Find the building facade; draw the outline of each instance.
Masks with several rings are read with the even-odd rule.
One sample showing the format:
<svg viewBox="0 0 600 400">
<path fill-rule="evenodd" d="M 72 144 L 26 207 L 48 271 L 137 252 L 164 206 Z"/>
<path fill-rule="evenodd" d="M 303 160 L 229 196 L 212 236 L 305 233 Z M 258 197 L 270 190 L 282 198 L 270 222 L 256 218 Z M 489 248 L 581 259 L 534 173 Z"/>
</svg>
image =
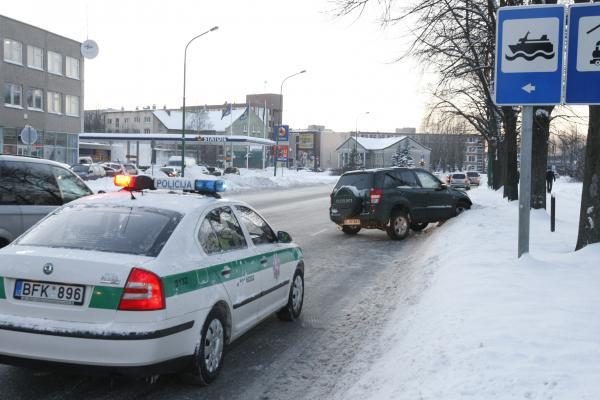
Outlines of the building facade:
<svg viewBox="0 0 600 400">
<path fill-rule="evenodd" d="M 84 61 L 81 55 L 81 43 L 31 25 L 8 18 L 0 15 L 0 35 L 3 44 L 0 48 L 0 80 L 2 84 L 3 100 L 0 104 L 0 152 L 7 154 L 28 154 L 70 164 L 77 162 L 78 152 L 78 134 L 83 130 L 84 70 Z M 30 132 L 34 129 L 37 135 L 20 135 L 25 127 L 31 127 Z"/>
<path fill-rule="evenodd" d="M 407 166 L 430 169 L 430 150 L 426 147 L 407 136 L 400 136 L 385 138 L 373 138 L 357 137 L 352 136 L 345 141 L 336 149 L 338 156 L 338 163 L 337 168 L 344 168 L 351 165 L 352 153 L 356 150 L 358 157 L 358 163 L 365 168 L 379 168 L 397 166 L 394 161 L 396 157 L 398 157 L 405 152 L 410 156 L 411 163 L 406 165 Z"/>
</svg>

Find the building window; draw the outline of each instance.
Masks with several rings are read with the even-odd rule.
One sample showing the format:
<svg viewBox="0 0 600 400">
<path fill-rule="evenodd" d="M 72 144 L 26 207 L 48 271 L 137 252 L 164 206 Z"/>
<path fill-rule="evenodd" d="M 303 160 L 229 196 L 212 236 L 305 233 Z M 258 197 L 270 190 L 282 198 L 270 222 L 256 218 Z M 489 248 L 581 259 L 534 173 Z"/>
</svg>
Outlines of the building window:
<svg viewBox="0 0 600 400">
<path fill-rule="evenodd" d="M 116 118 L 115 121 L 115 127 L 118 127 L 116 128 L 120 127 L 120 125 L 119 118 Z"/>
<path fill-rule="evenodd" d="M 144 133 L 147 134 L 149 134 L 150 133 L 150 129 L 144 129 Z"/>
<path fill-rule="evenodd" d="M 43 90 L 34 88 L 29 88 L 27 92 L 27 104 L 28 108 L 36 110 L 43 111 Z"/>
<path fill-rule="evenodd" d="M 134 117 L 134 122 L 139 123 L 140 121 L 140 117 L 136 117 L 138 116 Z"/>
<path fill-rule="evenodd" d="M 28 67 L 37 69 L 42 70 L 44 69 L 43 62 L 43 49 L 33 46 L 27 46 L 27 63 Z"/>
<path fill-rule="evenodd" d="M 467 150 L 467 152 L 471 153 L 475 153 L 477 152 L 477 148 L 475 147 L 468 147 Z"/>
<path fill-rule="evenodd" d="M 145 116 L 144 119 L 144 123 L 150 123 L 151 121 L 151 117 L 149 116 Z"/>
<path fill-rule="evenodd" d="M 77 79 L 81 78 L 80 77 L 79 64 L 79 59 L 67 56 L 66 57 L 66 76 L 70 78 Z"/>
<path fill-rule="evenodd" d="M 467 160 L 465 161 L 470 162 L 476 162 L 476 156 L 473 156 L 469 155 L 468 157 L 467 155 Z"/>
<path fill-rule="evenodd" d="M 79 106 L 79 96 L 67 95 L 65 97 L 65 113 L 70 116 L 72 116 L 79 117 L 80 113 Z"/>
<path fill-rule="evenodd" d="M 5 83 L 4 88 L 4 97 L 5 105 L 18 107 L 22 107 L 21 101 L 22 93 L 22 89 L 21 85 L 13 84 L 9 83 Z"/>
<path fill-rule="evenodd" d="M 112 124 L 112 119 L 110 118 L 107 119 L 107 124 L 110 125 Z"/>
<path fill-rule="evenodd" d="M 61 54 L 50 51 L 48 51 L 48 72 L 55 74 L 62 75 L 62 56 Z"/>
<path fill-rule="evenodd" d="M 123 122 L 125 123 L 123 124 L 128 124 L 129 122 L 129 118 L 125 117 Z"/>
<path fill-rule="evenodd" d="M 17 64 L 22 65 L 22 45 L 20 42 L 10 39 L 4 39 L 4 60 L 8 62 Z"/>
<path fill-rule="evenodd" d="M 61 104 L 61 94 L 59 93 L 47 91 L 47 111 L 51 113 L 57 114 L 61 114 L 62 113 Z"/>
</svg>

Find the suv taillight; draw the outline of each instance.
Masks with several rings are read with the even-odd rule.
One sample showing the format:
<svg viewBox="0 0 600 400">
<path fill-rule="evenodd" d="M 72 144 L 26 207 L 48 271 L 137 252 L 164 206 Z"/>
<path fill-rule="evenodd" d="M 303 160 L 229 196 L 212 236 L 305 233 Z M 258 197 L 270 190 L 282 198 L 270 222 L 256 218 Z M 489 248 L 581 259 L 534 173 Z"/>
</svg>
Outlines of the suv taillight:
<svg viewBox="0 0 600 400">
<path fill-rule="evenodd" d="M 165 302 L 163 286 L 160 278 L 152 272 L 137 268 L 133 268 L 131 271 L 126 283 L 124 289 L 119 305 L 118 309 L 126 311 L 147 311 L 160 310 L 165 308 Z"/>
<path fill-rule="evenodd" d="M 379 204 L 382 198 L 383 194 L 383 190 L 378 188 L 371 188 L 370 191 L 370 200 L 371 204 Z"/>
</svg>

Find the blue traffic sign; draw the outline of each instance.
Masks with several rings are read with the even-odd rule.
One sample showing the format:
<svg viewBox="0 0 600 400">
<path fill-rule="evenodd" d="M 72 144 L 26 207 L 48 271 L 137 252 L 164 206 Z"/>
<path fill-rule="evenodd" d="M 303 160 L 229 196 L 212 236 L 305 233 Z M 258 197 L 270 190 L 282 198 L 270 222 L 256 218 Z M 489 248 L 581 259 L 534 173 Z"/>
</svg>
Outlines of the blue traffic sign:
<svg viewBox="0 0 600 400">
<path fill-rule="evenodd" d="M 563 44 L 565 21 L 565 8 L 561 5 L 537 5 L 535 6 L 503 7 L 498 10 L 496 38 L 495 101 L 496 105 L 547 105 L 560 104 L 562 96 Z"/>
<path fill-rule="evenodd" d="M 600 104 L 600 3 L 573 4 L 569 10 L 568 49 L 566 89 L 565 104 Z"/>
</svg>

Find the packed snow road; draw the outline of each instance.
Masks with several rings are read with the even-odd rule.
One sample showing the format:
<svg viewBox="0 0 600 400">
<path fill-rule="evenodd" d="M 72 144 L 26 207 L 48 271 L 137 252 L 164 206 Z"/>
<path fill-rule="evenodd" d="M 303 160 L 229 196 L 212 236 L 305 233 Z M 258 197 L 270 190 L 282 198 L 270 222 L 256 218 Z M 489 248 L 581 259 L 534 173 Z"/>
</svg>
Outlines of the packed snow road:
<svg viewBox="0 0 600 400">
<path fill-rule="evenodd" d="M 306 266 L 306 292 L 302 317 L 294 323 L 284 323 L 272 316 L 230 346 L 227 351 L 221 376 L 211 386 L 203 388 L 187 385 L 174 376 L 164 376 L 154 385 L 130 378 L 85 377 L 55 372 L 40 372 L 0 365 L 0 399 L 112 399 L 303 399 L 326 398 L 356 380 L 385 349 L 379 347 L 378 337 L 386 318 L 393 311 L 409 313 L 427 284 L 427 260 L 419 256 L 427 245 L 428 235 L 437 228 L 433 226 L 400 242 L 390 241 L 384 231 L 365 230 L 353 237 L 342 234 L 328 218 L 330 186 L 320 186 L 297 189 L 238 194 L 231 196 L 248 202 L 262 212 L 276 229 L 288 231 L 304 251 Z"/>
</svg>

